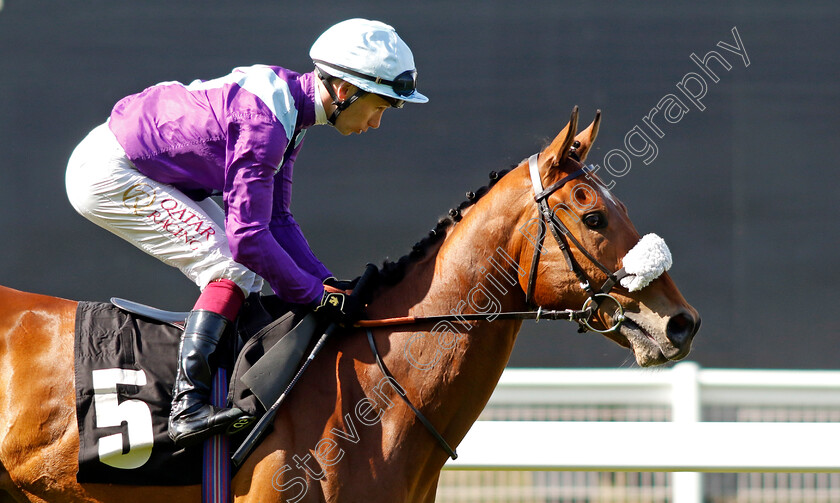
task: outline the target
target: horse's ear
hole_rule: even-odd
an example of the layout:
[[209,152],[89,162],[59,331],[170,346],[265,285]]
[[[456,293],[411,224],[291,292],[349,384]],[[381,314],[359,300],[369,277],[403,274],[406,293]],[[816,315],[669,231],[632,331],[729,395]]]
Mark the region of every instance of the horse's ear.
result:
[[567,125],[541,154],[543,165],[550,167],[554,167],[562,163],[568,157],[570,148],[575,139],[575,135],[577,128],[579,110],[576,105],[572,111],[570,119]]
[[576,153],[581,161],[584,161],[589,151],[597,136],[599,129],[601,117],[601,111],[597,110],[595,118],[588,128],[582,131],[575,137],[575,141],[579,143],[575,150]]

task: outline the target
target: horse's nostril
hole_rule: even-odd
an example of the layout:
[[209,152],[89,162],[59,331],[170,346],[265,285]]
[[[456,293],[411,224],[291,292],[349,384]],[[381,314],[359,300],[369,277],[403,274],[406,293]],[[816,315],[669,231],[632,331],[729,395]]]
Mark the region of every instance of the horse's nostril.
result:
[[685,313],[681,313],[670,318],[666,327],[666,333],[667,337],[675,347],[682,348],[690,342],[695,332],[695,320],[689,315]]

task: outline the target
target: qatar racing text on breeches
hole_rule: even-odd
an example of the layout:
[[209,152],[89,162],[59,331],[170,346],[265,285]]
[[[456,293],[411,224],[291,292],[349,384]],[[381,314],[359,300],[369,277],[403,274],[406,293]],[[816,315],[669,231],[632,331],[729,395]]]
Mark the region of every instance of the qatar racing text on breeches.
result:
[[67,193],[72,206],[84,217],[126,240],[147,253],[180,270],[203,290],[206,285],[217,279],[229,279],[238,285],[246,295],[261,291],[263,280],[253,272],[233,260],[224,229],[224,211],[210,197],[202,201],[195,201],[176,188],[154,180],[140,173],[129,159],[107,125],[103,124],[94,129],[75,149],[69,161],[66,176]]

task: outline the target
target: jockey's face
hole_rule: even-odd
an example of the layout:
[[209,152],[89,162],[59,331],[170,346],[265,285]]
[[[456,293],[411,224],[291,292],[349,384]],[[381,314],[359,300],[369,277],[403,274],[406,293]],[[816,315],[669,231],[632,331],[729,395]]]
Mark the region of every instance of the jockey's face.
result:
[[[379,127],[384,111],[390,108],[390,104],[381,97],[375,94],[367,94],[351,104],[348,108],[341,112],[336,121],[335,127],[342,135],[349,135],[355,133],[361,134],[371,128],[375,129]],[[355,92],[355,86],[352,91]]]

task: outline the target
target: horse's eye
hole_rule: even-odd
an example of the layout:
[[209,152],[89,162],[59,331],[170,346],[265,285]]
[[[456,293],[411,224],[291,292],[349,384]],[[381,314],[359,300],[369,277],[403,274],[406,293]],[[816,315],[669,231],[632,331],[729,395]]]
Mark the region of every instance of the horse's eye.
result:
[[583,220],[584,224],[591,229],[599,229],[603,228],[607,226],[607,222],[605,217],[602,213],[598,212],[594,212],[584,215]]

